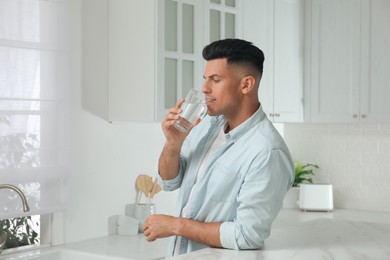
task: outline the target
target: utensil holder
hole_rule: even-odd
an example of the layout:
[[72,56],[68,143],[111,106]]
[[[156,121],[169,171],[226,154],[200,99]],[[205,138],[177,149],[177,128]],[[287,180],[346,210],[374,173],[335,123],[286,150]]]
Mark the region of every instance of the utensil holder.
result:
[[135,204],[130,204],[126,205],[125,214],[132,217],[136,218],[140,223],[139,224],[139,232],[143,234],[143,226],[144,222],[148,216],[149,216],[156,213],[156,208],[154,203],[137,203]]

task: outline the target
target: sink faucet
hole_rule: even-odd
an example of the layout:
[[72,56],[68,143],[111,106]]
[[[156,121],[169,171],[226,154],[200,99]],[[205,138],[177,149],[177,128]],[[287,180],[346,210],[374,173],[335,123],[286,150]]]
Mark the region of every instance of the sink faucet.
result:
[[[29,211],[29,207],[25,196],[21,190],[15,186],[10,184],[0,184],[0,189],[10,189],[15,191],[20,197],[22,201],[23,205],[23,211],[25,212]],[[0,236],[0,253],[1,253],[5,245],[7,237],[7,232],[5,231],[1,231]]]

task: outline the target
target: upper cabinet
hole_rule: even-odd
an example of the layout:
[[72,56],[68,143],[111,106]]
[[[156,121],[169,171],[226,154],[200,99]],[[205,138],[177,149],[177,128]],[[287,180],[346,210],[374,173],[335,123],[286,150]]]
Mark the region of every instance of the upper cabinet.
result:
[[242,0],[209,0],[205,1],[187,0],[82,0],[82,33],[83,106],[87,110],[110,122],[146,122],[161,121],[165,116],[169,108],[175,105],[178,99],[185,96],[191,87],[201,88],[203,81],[203,70],[204,64],[201,53],[204,46],[210,42],[218,39],[240,37],[242,25],[240,21]]
[[388,27],[390,24],[390,1],[386,0],[364,0],[361,6],[362,11],[361,24],[361,50],[360,97],[360,115],[362,120],[372,122],[390,122],[390,104],[389,100],[390,96],[390,31]]
[[273,122],[327,122],[390,122],[390,104],[387,100],[390,95],[390,74],[388,70],[390,66],[390,30],[386,29],[390,21],[390,0],[226,0],[82,0],[82,11],[82,77],[83,105],[85,109],[111,122],[148,122],[161,121],[170,107],[174,106],[178,99],[185,96],[191,87],[200,88],[203,83],[204,62],[201,55],[203,47],[213,41],[225,38],[241,38],[251,41],[265,52],[264,74],[260,84],[259,96],[264,110]]
[[302,97],[303,93],[303,65],[304,57],[303,53],[304,33],[304,4],[302,0],[246,0],[244,3],[244,38],[251,41],[264,51],[265,57],[263,77],[260,84],[259,97],[264,110],[273,122],[301,122],[303,119]]
[[157,108],[155,104],[155,89],[156,67],[155,63],[156,47],[156,3],[152,0],[143,1],[113,0],[82,0],[82,97],[83,107],[90,112],[110,122],[150,122],[155,121]]
[[213,41],[225,38],[234,38],[240,36],[241,29],[241,23],[240,21],[242,0],[206,0],[202,1],[190,0],[165,0],[163,1],[158,1],[158,26],[157,67],[157,91],[156,104],[159,109],[157,111],[157,120],[163,119],[167,112],[167,110],[175,105],[178,99],[184,97],[191,88],[195,88],[200,89],[203,83],[203,76],[204,62],[202,58],[202,51],[203,47]]
[[157,80],[157,106],[161,108],[158,112],[158,119],[162,119],[165,115],[167,109],[174,106],[179,98],[184,96],[188,92],[190,88],[195,87],[195,75],[200,73],[199,55],[201,46],[200,38],[198,32],[202,29],[196,21],[201,13],[202,10],[199,1],[165,0],[158,2],[158,38],[157,65],[158,69]]
[[303,109],[302,105],[303,85],[303,65],[304,57],[303,53],[304,33],[304,6],[302,0],[274,0],[274,52],[273,59],[274,63],[273,78],[273,116],[274,122],[299,122],[303,120]]
[[157,40],[156,29],[156,2],[151,0],[142,1],[116,0],[108,0],[108,65],[109,111],[110,121],[121,121],[150,122],[155,121],[157,109],[155,99],[156,88],[155,81],[157,68],[155,62]]
[[82,97],[83,107],[88,111],[110,122],[151,122],[155,120],[156,111],[155,100],[155,61],[157,38],[155,34],[156,18],[155,20],[156,3],[152,0],[143,1],[113,0],[82,0]]
[[390,21],[390,1],[384,0],[363,0],[359,1],[353,0],[314,0],[306,2],[307,17],[306,26],[306,40],[307,48],[305,88],[305,112],[307,121],[316,122],[390,122],[390,102],[385,101],[390,95],[388,84],[390,77],[388,70],[390,66],[390,31],[386,28]]

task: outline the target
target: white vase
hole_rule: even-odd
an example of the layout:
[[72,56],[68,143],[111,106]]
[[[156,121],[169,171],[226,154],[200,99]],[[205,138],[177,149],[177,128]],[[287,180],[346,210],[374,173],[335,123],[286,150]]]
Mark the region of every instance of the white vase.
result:
[[136,218],[139,222],[139,232],[143,234],[143,224],[146,219],[148,216],[156,213],[156,208],[155,204],[151,203],[137,203],[133,204],[127,204],[125,208],[125,215],[128,216]]
[[283,208],[285,208],[296,209],[300,207],[298,205],[299,201],[299,187],[291,187],[288,192],[287,192],[283,201]]
[[139,228],[139,232],[142,233],[143,231],[143,226],[144,222],[149,215],[155,214],[155,204],[151,203],[138,203],[140,204],[135,204],[134,213],[134,217],[140,221]]

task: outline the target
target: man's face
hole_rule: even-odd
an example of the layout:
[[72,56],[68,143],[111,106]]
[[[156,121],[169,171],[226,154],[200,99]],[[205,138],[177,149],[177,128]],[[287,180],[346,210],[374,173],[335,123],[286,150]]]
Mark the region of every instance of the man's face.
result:
[[205,81],[202,90],[206,95],[206,104],[208,108],[208,114],[212,116],[220,115],[224,115],[228,118],[236,114],[241,100],[241,93],[240,86],[241,78],[238,76],[241,74],[233,69],[237,66],[231,67],[233,66],[228,67],[226,59],[217,59],[208,61],[205,68],[204,77]]

